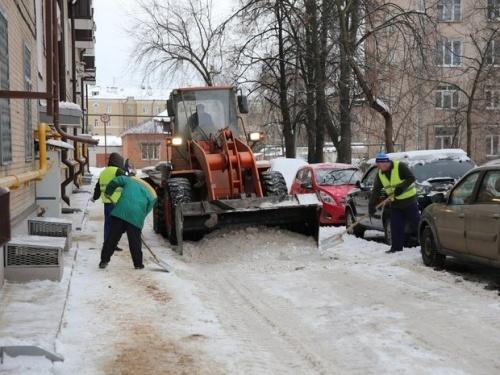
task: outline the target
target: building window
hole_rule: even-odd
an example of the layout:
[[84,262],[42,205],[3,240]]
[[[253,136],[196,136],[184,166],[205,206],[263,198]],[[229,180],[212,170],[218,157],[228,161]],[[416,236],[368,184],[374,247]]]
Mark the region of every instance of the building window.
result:
[[486,89],[485,91],[486,105],[486,109],[491,110],[496,110],[500,109],[500,90],[498,89]]
[[96,118],[94,121],[94,128],[100,127],[99,126],[99,122]]
[[146,114],[147,112],[147,107],[145,106],[143,106],[142,110],[143,114]]
[[496,21],[500,21],[500,0],[488,0],[488,18],[491,20]]
[[[33,137],[33,126],[32,105],[32,101],[27,98],[24,102],[24,110],[25,132],[25,161],[33,161],[33,150],[34,146]],[[24,91],[32,91],[31,70],[31,52],[25,44],[23,47],[23,59],[24,81]]]
[[449,85],[442,85],[437,88],[436,92],[435,101],[435,107],[442,109],[457,109],[459,102],[459,98],[458,91],[455,86]]
[[439,21],[461,21],[461,0],[438,0],[437,4],[438,18]]
[[499,156],[500,154],[500,129],[499,127],[491,126],[493,127],[489,127],[489,131],[485,138],[486,142],[486,147],[485,152],[487,156]]
[[109,114],[111,114],[112,113],[112,109],[111,105],[107,105],[106,109],[106,113]]
[[[0,99],[0,165],[6,164],[12,161],[11,127],[10,110],[10,99]],[[9,90],[9,61],[8,38],[8,23],[0,11],[0,90]]]
[[156,110],[156,114],[160,114],[162,111],[162,107],[158,106]]
[[134,126],[134,121],[130,119],[128,121],[128,127],[130,128]]
[[462,41],[458,40],[444,40],[442,41],[438,41],[437,46],[437,52],[436,57],[437,61],[437,65],[444,66],[461,66],[462,45]]
[[132,106],[128,106],[127,108],[127,112],[129,115],[133,114],[133,108]]
[[435,144],[434,149],[444,149],[453,148],[455,145],[456,133],[457,129],[455,127],[438,125],[439,126],[435,126]]
[[486,64],[491,65],[500,66],[500,39],[495,39],[497,40],[492,40],[486,52],[486,56],[485,57],[486,60]]
[[160,143],[141,143],[142,160],[159,160],[160,147]]

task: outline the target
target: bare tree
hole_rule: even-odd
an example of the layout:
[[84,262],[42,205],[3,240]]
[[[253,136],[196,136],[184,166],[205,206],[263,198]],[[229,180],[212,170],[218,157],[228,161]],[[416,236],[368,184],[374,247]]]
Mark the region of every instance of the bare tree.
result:
[[197,74],[208,86],[212,86],[219,75],[224,71],[224,48],[225,22],[214,24],[213,6],[211,0],[144,0],[140,0],[141,16],[136,21],[130,31],[136,42],[136,47],[134,51],[136,62],[143,67],[147,75],[159,72],[166,74],[178,73],[182,68],[187,68]]

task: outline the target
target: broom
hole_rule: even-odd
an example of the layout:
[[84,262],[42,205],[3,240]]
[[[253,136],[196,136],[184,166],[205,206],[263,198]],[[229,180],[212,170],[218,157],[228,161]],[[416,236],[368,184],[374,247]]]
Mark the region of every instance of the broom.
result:
[[[343,231],[327,238],[321,242],[321,249],[326,250],[339,245],[344,242],[344,236],[349,233],[358,225],[364,220],[369,218],[370,216],[369,214],[365,214],[356,221],[350,225]],[[389,197],[380,202],[375,208],[378,209],[382,208],[394,198],[390,195]]]

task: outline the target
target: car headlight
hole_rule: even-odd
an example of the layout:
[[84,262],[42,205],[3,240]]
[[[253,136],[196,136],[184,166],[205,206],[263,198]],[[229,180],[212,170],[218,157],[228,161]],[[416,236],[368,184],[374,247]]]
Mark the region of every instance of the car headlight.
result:
[[336,205],[336,202],[333,197],[326,193],[322,191],[319,192],[320,198],[324,203],[325,203],[333,205]]
[[172,145],[174,146],[178,146],[182,145],[183,141],[182,143],[182,138],[180,137],[176,137],[172,138]]

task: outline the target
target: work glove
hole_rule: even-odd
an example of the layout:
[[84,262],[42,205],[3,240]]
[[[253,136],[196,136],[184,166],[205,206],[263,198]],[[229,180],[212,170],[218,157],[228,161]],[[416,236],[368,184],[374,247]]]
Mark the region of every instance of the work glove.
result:
[[394,192],[394,196],[398,196],[404,193],[405,189],[404,191],[404,186],[399,185],[395,187]]
[[370,205],[369,208],[369,216],[372,217],[374,216],[376,212],[376,208],[375,207]]

